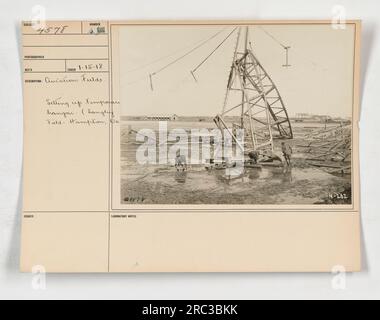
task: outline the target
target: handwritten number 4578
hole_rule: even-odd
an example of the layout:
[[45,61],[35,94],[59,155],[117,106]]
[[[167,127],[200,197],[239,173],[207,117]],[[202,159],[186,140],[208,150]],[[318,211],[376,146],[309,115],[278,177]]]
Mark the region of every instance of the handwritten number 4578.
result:
[[68,27],[69,26],[61,26],[57,27],[52,27],[40,28],[36,31],[40,34],[63,34]]

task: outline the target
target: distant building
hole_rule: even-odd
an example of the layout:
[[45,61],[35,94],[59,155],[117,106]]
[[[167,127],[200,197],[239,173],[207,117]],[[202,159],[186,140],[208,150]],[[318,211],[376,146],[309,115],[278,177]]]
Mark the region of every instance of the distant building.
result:
[[146,116],[146,118],[145,119],[149,121],[174,121],[178,120],[179,117],[175,114],[171,114],[173,115],[154,115]]
[[316,115],[305,113],[298,113],[297,115],[296,113],[295,120],[297,122],[319,122],[323,123],[330,122],[332,121],[332,117],[325,115]]
[[319,116],[316,116],[316,119],[320,122],[332,122],[333,120],[331,116],[323,115]]
[[311,115],[307,113],[298,113],[297,115],[296,113],[295,120],[297,122],[304,122],[305,120],[309,120],[311,119]]

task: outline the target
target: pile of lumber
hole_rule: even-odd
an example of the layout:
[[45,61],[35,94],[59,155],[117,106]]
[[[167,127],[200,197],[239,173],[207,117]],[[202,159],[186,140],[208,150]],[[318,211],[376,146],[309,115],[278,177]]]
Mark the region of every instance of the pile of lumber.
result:
[[298,146],[304,148],[304,153],[308,155],[306,159],[310,165],[321,168],[330,173],[337,174],[351,174],[351,148],[352,144],[351,131],[351,125],[346,125],[344,126],[338,126],[315,130],[305,136],[304,143],[305,144]]

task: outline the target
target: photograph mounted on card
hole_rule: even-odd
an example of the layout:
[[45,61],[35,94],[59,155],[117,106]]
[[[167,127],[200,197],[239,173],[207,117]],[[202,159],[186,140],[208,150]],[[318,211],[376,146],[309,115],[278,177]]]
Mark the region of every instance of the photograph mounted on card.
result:
[[22,24],[24,111],[24,148],[21,271],[31,272],[34,266],[41,266],[48,272],[331,272],[338,267],[348,271],[361,270],[359,154],[360,21],[348,21],[338,29],[329,21],[95,21],[46,21],[43,27],[27,21]]

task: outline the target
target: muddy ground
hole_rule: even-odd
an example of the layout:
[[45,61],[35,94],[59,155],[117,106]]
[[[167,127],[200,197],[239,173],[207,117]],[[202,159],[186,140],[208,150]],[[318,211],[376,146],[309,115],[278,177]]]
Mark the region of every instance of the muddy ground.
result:
[[[351,204],[351,175],[342,176],[329,174],[322,169],[311,166],[305,161],[306,155],[302,153],[302,149],[296,146],[303,143],[303,135],[314,128],[296,127],[295,132],[295,139],[286,141],[293,147],[294,153],[291,167],[278,168],[274,167],[250,168],[245,168],[243,173],[237,178],[229,179],[224,170],[214,170],[208,171],[202,166],[193,166],[184,172],[177,172],[174,166],[148,165],[143,166],[136,164],[134,157],[136,145],[131,137],[122,139],[121,200],[123,204],[137,203],[142,204],[284,204],[298,205],[313,204]],[[280,149],[280,142],[276,142],[276,148]]]

